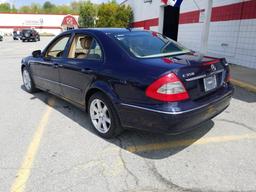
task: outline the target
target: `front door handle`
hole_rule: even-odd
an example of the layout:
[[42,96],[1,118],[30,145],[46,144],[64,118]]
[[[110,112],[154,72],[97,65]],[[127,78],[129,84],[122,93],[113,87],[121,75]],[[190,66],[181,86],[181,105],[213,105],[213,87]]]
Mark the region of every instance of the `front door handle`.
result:
[[53,66],[53,68],[60,68],[64,66],[62,64],[54,63]]
[[54,67],[55,69],[59,67],[60,66],[56,63],[54,63],[53,65],[53,69]]
[[81,69],[81,72],[84,73],[89,74],[93,72],[94,71],[88,68],[84,68],[86,69]]

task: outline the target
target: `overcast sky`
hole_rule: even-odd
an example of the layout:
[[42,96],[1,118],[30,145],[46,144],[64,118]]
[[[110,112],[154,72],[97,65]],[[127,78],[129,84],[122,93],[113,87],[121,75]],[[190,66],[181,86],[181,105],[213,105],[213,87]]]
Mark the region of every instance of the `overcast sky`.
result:
[[[39,3],[43,4],[46,0],[0,0],[0,4],[2,2],[6,2],[13,3],[14,1],[15,6],[18,7],[22,6],[23,5],[29,5],[34,2],[35,3]],[[57,4],[66,4],[71,2],[73,0],[50,0],[50,2]],[[91,0],[91,2],[97,3],[106,2],[109,0]],[[117,0],[117,2],[122,2],[122,0]]]

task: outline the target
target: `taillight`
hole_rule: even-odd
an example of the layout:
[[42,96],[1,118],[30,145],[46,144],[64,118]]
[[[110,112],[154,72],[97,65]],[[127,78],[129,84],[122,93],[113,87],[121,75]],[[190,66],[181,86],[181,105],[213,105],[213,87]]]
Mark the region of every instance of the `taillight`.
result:
[[189,98],[189,96],[185,88],[179,78],[173,73],[170,73],[153,82],[146,90],[146,95],[151,98],[162,101],[172,102],[185,100]]
[[226,80],[226,82],[230,82],[231,78],[230,71],[227,75]]
[[169,64],[173,64],[174,63],[172,59],[168,58],[164,58],[162,59],[165,63]]

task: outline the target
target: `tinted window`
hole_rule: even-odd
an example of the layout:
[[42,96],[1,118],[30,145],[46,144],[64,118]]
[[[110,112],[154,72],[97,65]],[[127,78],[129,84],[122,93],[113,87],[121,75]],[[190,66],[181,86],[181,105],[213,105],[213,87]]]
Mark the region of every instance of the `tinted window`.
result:
[[188,50],[169,38],[155,32],[145,31],[139,31],[137,32],[131,32],[120,34],[115,35],[114,37],[124,48],[135,56],[138,57],[151,57],[158,56],[162,54],[164,55],[182,52],[186,51],[187,52]]
[[26,30],[22,30],[22,33],[31,32],[33,31],[29,29],[24,29]]
[[62,37],[54,42],[47,51],[45,56],[47,57],[51,57],[55,58],[62,57],[63,54],[66,46],[69,40],[70,36],[65,36],[63,37]]
[[78,35],[76,36],[75,36],[70,49],[68,56],[69,58],[84,59],[101,59],[102,57],[102,52],[100,47],[98,43],[93,37],[86,35]]

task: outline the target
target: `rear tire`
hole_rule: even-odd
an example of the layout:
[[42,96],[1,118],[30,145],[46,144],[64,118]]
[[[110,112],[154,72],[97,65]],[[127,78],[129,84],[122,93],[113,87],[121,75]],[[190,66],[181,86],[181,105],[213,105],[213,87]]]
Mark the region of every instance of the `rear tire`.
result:
[[116,112],[112,103],[110,99],[108,98],[103,94],[99,92],[97,92],[90,97],[88,104],[88,111],[91,123],[95,130],[96,130],[97,134],[104,138],[108,139],[111,138],[118,136],[122,131],[123,130],[121,126],[117,112]]
[[26,91],[30,93],[33,93],[37,91],[37,88],[36,90],[35,85],[32,78],[31,79],[31,75],[29,71],[25,66],[22,71],[22,75],[23,83],[24,86]]

